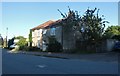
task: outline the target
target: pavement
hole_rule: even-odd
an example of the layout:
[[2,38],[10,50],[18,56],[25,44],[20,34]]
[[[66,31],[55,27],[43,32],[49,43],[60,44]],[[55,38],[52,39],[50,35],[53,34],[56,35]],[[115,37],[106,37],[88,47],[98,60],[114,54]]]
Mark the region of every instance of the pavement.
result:
[[89,54],[74,54],[60,53],[44,52],[32,52],[22,51],[18,51],[20,52],[16,52],[14,53],[25,54],[30,55],[41,56],[55,58],[68,59],[79,59],[85,61],[85,60],[94,61],[110,62],[113,62],[118,63],[118,55],[120,54],[112,52],[107,53],[103,53]]

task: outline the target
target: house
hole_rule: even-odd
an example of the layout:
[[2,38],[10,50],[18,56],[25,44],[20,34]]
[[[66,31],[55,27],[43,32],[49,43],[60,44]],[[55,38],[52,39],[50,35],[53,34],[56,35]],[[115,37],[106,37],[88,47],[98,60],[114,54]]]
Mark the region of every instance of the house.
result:
[[73,49],[75,46],[75,42],[74,35],[72,31],[66,32],[64,28],[63,30],[64,26],[63,28],[60,24],[63,20],[64,19],[60,19],[56,21],[54,21],[50,20],[40,25],[38,25],[38,26],[31,29],[32,31],[32,46],[35,46],[43,50],[47,50],[46,49],[47,46],[44,44],[48,43],[48,37],[51,36],[55,36],[56,40],[62,44],[64,50],[65,49]]
[[[54,35],[59,42],[62,42],[59,40],[62,40],[58,38],[61,38],[57,36],[60,36],[61,32],[57,32],[61,30],[60,29],[55,27],[56,23],[60,20],[56,21],[54,21],[50,20],[46,22],[40,25],[38,25],[38,26],[31,29],[32,31],[32,39],[33,43],[32,41],[32,46],[35,46],[44,50],[46,49],[46,47],[45,43],[48,43],[48,37]],[[53,26],[54,26],[54,27],[53,28]],[[56,35],[56,33],[57,33],[57,34]]]

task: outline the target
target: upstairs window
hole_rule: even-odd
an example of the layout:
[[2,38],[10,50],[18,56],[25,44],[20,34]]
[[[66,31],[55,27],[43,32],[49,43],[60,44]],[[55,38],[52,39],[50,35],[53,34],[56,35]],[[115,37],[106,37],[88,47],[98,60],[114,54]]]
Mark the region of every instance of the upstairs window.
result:
[[55,28],[51,28],[50,31],[50,35],[55,35]]
[[39,36],[39,38],[42,33],[42,29],[40,29],[37,31],[38,33],[37,37],[38,36]]
[[36,36],[40,36],[40,31],[38,31],[38,35]]
[[32,32],[32,37],[34,37],[34,32]]
[[46,34],[47,32],[47,30],[43,30],[43,34]]

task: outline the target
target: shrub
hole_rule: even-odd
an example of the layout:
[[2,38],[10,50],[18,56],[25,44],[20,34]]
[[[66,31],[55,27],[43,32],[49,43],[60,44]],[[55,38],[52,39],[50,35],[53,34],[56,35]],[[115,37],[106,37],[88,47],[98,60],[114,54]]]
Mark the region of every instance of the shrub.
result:
[[19,46],[19,50],[24,50],[25,46]]
[[49,37],[48,41],[49,39],[49,43],[47,45],[47,51],[50,52],[61,52],[62,50],[62,45],[58,42],[54,36],[50,36],[52,37]]
[[26,38],[20,38],[18,42],[16,43],[19,47],[19,50],[24,50],[25,47],[27,47],[27,43]]
[[50,52],[60,52],[62,47],[61,48],[61,44],[58,42],[54,42],[56,43],[52,43],[48,44],[47,50]]

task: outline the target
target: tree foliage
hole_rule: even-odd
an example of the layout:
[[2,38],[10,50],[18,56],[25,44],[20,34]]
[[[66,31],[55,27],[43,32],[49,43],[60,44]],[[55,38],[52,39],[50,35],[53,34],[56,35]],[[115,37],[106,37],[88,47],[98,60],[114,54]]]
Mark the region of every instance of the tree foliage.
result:
[[120,26],[109,26],[105,31],[104,33],[104,37],[107,38],[112,38],[114,36],[118,37],[116,36],[119,35],[120,35]]
[[22,36],[16,36],[18,37],[14,37],[14,39],[24,39],[24,37]]
[[17,36],[19,37],[15,37],[20,40],[16,43],[20,48],[20,50],[25,49],[23,48],[27,46],[27,43],[26,38],[25,38],[22,36]]
[[71,10],[68,6],[69,10],[67,15],[66,12],[64,15],[58,8],[58,10],[61,14],[63,17],[63,19],[60,25],[64,26],[63,27],[66,31],[66,32],[71,29],[76,29],[76,26],[80,26],[79,25],[81,18],[78,12],[79,11],[75,11]]
[[79,31],[79,32],[81,35],[84,41],[89,40],[99,40],[99,38],[101,38],[103,34],[105,26],[106,23],[110,23],[109,22],[104,20],[105,19],[103,15],[102,16],[101,18],[99,15],[99,9],[96,8],[92,10],[88,8],[84,15],[83,16],[79,16],[81,15],[77,12],[79,11],[75,11],[71,10],[68,6],[69,10],[67,15],[66,13],[64,14],[59,10],[58,10],[61,14],[63,17],[64,18],[62,22],[62,26],[64,26],[63,28],[67,31],[70,29],[74,29],[75,31]]
[[85,11],[85,15],[82,16],[81,25],[82,29],[83,27],[84,33],[81,29],[80,31],[82,34],[83,38],[92,41],[90,40],[95,40],[95,41],[99,40],[102,36],[104,31],[105,25],[106,23],[110,23],[109,22],[104,20],[105,19],[103,15],[102,16],[101,18],[99,15],[99,9],[96,8],[92,10],[88,8],[86,12]]
[[9,48],[11,47],[9,46],[14,44],[14,38],[10,39],[9,38],[8,44],[8,48]]
[[29,37],[30,47],[32,47],[32,30],[30,29]]
[[25,38],[23,38],[19,40],[17,44],[17,45],[21,46],[25,46],[26,44],[27,43]]
[[[71,36],[74,36],[78,44],[78,40],[80,43],[80,45],[78,45],[80,48],[81,49],[82,47],[84,51],[86,49],[88,48],[92,48],[91,45],[93,45],[93,49],[96,49],[96,47],[98,43],[98,40],[99,42],[102,38],[104,30],[106,23],[110,23],[109,22],[105,20],[104,15],[100,16],[99,13],[99,9],[95,8],[94,9],[90,9],[88,8],[82,16],[80,15],[79,11],[75,11],[71,10],[68,6],[69,10],[67,15],[65,12],[65,14],[63,13],[59,10],[58,10],[62,16],[63,18],[61,23],[60,24],[65,31],[62,30],[62,33],[66,32],[65,33],[69,32],[68,34],[72,32],[72,34],[75,34]],[[77,46],[77,44],[75,45]],[[81,44],[81,47],[80,46]]]

